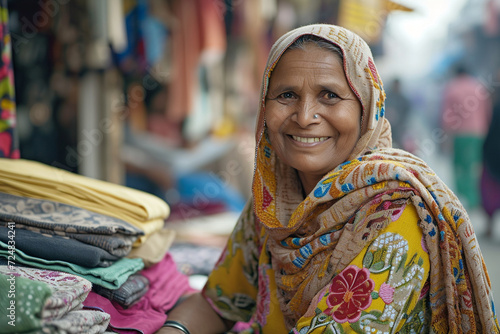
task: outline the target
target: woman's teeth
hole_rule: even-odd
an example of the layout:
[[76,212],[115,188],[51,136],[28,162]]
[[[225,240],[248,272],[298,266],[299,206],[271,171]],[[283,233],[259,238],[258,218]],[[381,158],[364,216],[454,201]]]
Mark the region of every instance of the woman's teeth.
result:
[[297,141],[305,143],[311,143],[324,141],[329,137],[305,137],[293,136],[292,134],[292,138]]

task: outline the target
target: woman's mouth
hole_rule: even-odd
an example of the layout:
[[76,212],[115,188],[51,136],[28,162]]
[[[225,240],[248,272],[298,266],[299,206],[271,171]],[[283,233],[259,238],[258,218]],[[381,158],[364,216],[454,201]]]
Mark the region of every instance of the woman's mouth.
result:
[[292,135],[291,137],[296,141],[304,143],[311,143],[322,142],[328,139],[330,137],[304,137],[296,136]]

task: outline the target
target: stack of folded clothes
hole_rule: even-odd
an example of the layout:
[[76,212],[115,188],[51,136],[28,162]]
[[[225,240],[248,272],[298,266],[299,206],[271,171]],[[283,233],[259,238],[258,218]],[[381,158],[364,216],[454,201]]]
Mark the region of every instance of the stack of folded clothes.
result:
[[[16,327],[9,325],[7,314],[0,319],[0,332],[36,331],[62,333],[101,333],[105,331],[152,333],[159,329],[166,319],[165,313],[185,294],[191,292],[187,276],[180,273],[168,251],[174,237],[174,232],[164,228],[164,222],[169,213],[168,205],[157,197],[140,191],[78,175],[32,161],[0,159],[0,265],[0,287],[9,285],[9,279],[14,279],[16,288],[37,291],[37,296],[14,294],[13,299],[17,306]],[[8,306],[9,298],[2,298],[0,306],[5,313],[4,302]],[[30,305],[30,314],[21,314],[28,309],[26,305]],[[63,306],[57,308],[61,300],[65,301]]]
[[32,198],[44,199],[67,204],[123,220],[144,231],[145,236],[140,238],[137,242],[142,243],[149,235],[163,228],[165,220],[169,214],[169,207],[163,200],[153,195],[119,185],[86,177],[40,163],[32,161],[20,159],[11,160],[7,159],[0,159],[0,192]]
[[[56,271],[24,267],[12,267],[0,265],[0,291],[14,291],[10,297],[0,299],[2,333],[29,333],[33,332],[52,333],[101,333],[105,331],[110,321],[110,315],[102,312],[82,309],[83,301],[87,298],[92,286],[88,280],[78,276]],[[7,325],[3,319],[7,319]],[[10,312],[9,307],[14,311]]]

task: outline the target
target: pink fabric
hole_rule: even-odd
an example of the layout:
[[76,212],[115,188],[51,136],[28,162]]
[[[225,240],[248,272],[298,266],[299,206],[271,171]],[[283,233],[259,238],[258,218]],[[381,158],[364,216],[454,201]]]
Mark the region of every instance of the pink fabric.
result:
[[138,302],[127,309],[125,309],[118,304],[94,292],[90,292],[84,303],[85,308],[94,309],[99,309],[111,315],[111,318],[109,327],[114,331],[120,333],[145,333],[143,334],[155,333],[164,323],[167,317],[165,313],[170,310],[181,296],[194,290],[189,286],[188,277],[179,272],[174,261],[168,252],[162,261],[140,272],[143,276],[147,277],[150,282],[150,287],[148,291]]
[[471,76],[463,75],[452,80],[445,89],[443,104],[443,128],[448,132],[452,133],[483,135],[487,132],[492,110],[491,93],[477,80]]

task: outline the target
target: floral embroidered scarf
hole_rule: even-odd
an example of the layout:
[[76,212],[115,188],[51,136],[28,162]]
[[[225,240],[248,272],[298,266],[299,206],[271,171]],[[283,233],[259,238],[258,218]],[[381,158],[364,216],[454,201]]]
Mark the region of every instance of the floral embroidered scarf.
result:
[[[288,328],[292,328],[298,319],[307,311],[311,300],[341,272],[389,223],[401,200],[410,200],[417,209],[431,263],[430,286],[430,299],[432,307],[431,329],[437,333],[499,333],[498,324],[495,316],[490,282],[471,222],[465,210],[456,197],[431,169],[420,159],[404,151],[391,148],[390,126],[384,115],[385,94],[368,45],[358,36],[343,28],[331,25],[316,24],[299,28],[284,35],[275,43],[270,53],[263,79],[256,135],[256,159],[253,183],[254,211],[257,218],[266,229],[270,237],[268,245],[279,293],[280,306]],[[294,169],[281,163],[265,134],[264,111],[269,79],[275,66],[288,47],[303,34],[318,36],[340,47],[343,53],[343,66],[349,84],[363,106],[361,124],[362,134],[349,159],[323,177],[312,192],[303,198],[301,184]],[[394,202],[381,210],[375,210],[382,201]]]

